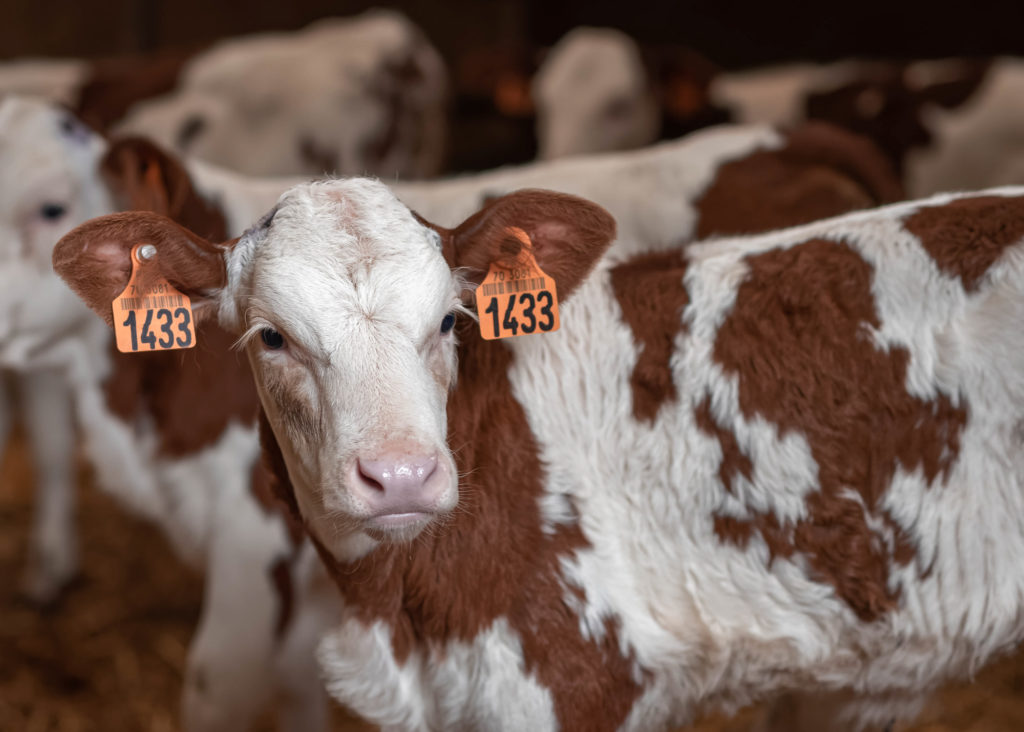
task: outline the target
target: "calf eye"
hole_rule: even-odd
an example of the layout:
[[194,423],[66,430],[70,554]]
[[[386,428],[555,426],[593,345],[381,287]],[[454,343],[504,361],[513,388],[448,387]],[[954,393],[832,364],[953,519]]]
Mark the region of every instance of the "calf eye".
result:
[[271,350],[279,350],[285,346],[283,335],[271,328],[264,328],[261,332],[261,338],[264,344]]
[[41,206],[39,210],[39,215],[44,219],[50,221],[56,221],[63,217],[66,213],[67,209],[64,205],[55,203],[46,203]]
[[443,319],[440,328],[441,333],[445,334],[451,331],[455,323],[455,315],[452,313],[448,313]]

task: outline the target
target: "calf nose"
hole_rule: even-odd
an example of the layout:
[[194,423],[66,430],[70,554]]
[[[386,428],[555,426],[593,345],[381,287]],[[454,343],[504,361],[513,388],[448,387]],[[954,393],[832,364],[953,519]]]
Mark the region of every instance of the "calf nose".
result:
[[412,492],[422,487],[437,468],[437,455],[428,456],[420,455],[391,455],[370,459],[359,458],[358,463],[359,476],[371,487],[384,492]]
[[354,490],[369,506],[373,513],[397,513],[431,511],[441,495],[445,482],[438,466],[437,454],[386,453],[372,458],[361,457],[357,460]]

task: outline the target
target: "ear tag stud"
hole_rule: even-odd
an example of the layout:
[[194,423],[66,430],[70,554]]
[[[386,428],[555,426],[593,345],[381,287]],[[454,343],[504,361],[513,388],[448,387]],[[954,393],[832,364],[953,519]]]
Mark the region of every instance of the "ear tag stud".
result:
[[190,348],[195,345],[195,333],[190,298],[172,286],[160,272],[156,247],[151,244],[136,244],[131,251],[132,272],[127,287],[111,302],[116,342],[119,351],[126,353],[146,352]]
[[525,231],[517,227],[508,227],[504,233],[523,244],[516,255],[493,261],[484,280],[476,289],[475,293],[481,336],[489,340],[556,331],[560,327],[556,282],[537,265],[531,240]]

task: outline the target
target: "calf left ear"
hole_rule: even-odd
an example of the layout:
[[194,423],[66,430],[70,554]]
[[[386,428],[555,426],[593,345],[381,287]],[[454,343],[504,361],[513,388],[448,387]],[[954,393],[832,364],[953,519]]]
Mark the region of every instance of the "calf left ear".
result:
[[524,230],[530,238],[535,259],[542,270],[555,279],[560,300],[564,301],[586,277],[616,237],[615,219],[603,208],[587,200],[570,195],[542,190],[522,190],[494,199],[452,231],[443,232],[445,256],[451,267],[464,268],[467,280],[475,284],[481,283],[492,261],[516,256],[523,244],[507,230],[512,226]]
[[131,251],[135,244],[152,244],[156,250],[155,257],[144,272],[161,274],[176,288],[190,297],[197,323],[208,313],[212,312],[218,291],[225,286],[227,280],[224,254],[231,243],[220,245],[212,243],[163,216],[148,212],[127,212],[95,218],[77,227],[63,237],[53,249],[53,269],[85,303],[109,324],[113,326],[112,302],[126,287],[132,272]]

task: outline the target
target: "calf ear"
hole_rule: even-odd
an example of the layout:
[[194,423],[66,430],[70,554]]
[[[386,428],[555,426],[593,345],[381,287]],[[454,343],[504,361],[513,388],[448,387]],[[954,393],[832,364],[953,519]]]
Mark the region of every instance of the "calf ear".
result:
[[468,280],[475,284],[482,281],[491,263],[497,259],[516,256],[523,244],[508,232],[509,227],[517,227],[529,234],[537,264],[557,282],[559,299],[564,301],[589,273],[615,238],[616,226],[614,218],[600,206],[586,200],[565,194],[541,190],[522,190],[494,199],[452,231],[445,232],[445,256],[452,267],[464,268]]
[[212,205],[203,199],[195,188],[188,172],[178,159],[145,138],[131,136],[114,139],[101,163],[101,171],[119,209],[150,211],[167,216],[204,237],[219,240],[227,238],[224,216]]
[[213,311],[217,293],[226,283],[225,251],[232,244],[220,245],[214,244],[161,215],[148,212],[127,212],[92,219],[69,232],[57,243],[53,253],[53,269],[85,303],[112,326],[112,302],[126,287],[132,271],[131,250],[138,243],[152,244],[156,249],[156,256],[152,261],[158,271],[174,286],[192,299],[193,313],[197,323],[206,315]]

